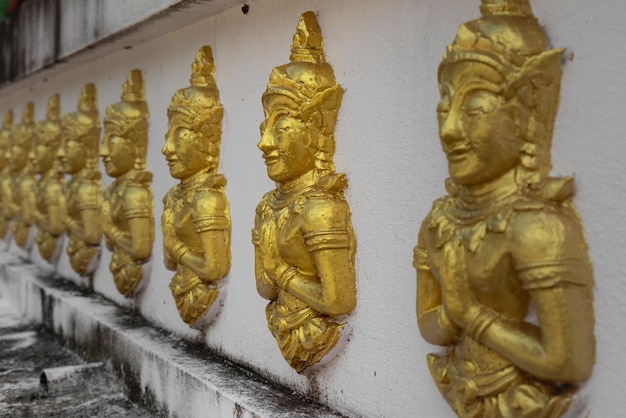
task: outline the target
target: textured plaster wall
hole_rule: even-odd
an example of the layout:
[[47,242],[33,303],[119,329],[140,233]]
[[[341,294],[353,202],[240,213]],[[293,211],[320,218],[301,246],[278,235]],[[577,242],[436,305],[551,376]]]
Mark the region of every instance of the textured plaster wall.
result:
[[[74,110],[81,86],[88,81],[98,84],[100,110],[118,100],[127,71],[133,68],[143,69],[151,114],[149,168],[154,171],[155,211],[158,219],[162,212],[161,198],[175,183],[160,152],[167,126],[166,109],[174,90],[187,86],[191,62],[199,46],[212,44],[217,68],[217,80],[224,109],[221,172],[225,174],[233,224],[232,246],[233,260],[223,308],[214,324],[203,334],[190,329],[179,319],[168,286],[172,274],[163,268],[162,239],[157,232],[150,284],[135,300],[125,300],[117,294],[108,271],[109,253],[104,249],[94,288],[120,304],[138,308],[146,318],[178,335],[201,340],[218,353],[348,414],[376,417],[453,417],[452,413],[437,392],[427,370],[425,355],[439,349],[422,342],[415,320],[415,272],[411,264],[418,227],[434,199],[443,194],[446,162],[438,142],[435,108],[438,100],[436,69],[447,44],[451,42],[460,23],[478,16],[479,0],[399,0],[392,2],[368,0],[258,0],[249,2],[250,12],[244,16],[239,6],[126,50],[122,49],[43,80],[38,79],[18,90],[0,91],[0,112],[13,107],[19,116],[26,100],[35,100],[38,120],[44,118],[46,97],[60,91],[63,113]],[[324,34],[327,55],[345,92],[337,129],[336,167],[347,174],[351,185],[347,193],[358,241],[357,259],[358,307],[351,320],[353,336],[337,358],[322,370],[308,376],[297,375],[285,364],[265,323],[265,301],[256,294],[250,236],[256,203],[272,187],[256,144],[263,115],[260,99],[272,67],[288,62],[291,40],[301,12],[315,10]],[[624,17],[626,2],[611,0],[600,6],[584,0],[554,0],[550,2],[533,1],[534,9],[555,47],[567,47],[560,108],[553,145],[554,175],[575,175],[579,191],[575,201],[585,224],[596,277],[595,305],[598,354],[594,374],[586,389],[593,417],[618,416],[626,407],[626,363],[623,352],[626,282],[622,277],[626,267],[626,224],[623,219],[626,141],[621,138],[621,122],[626,111],[626,82],[621,75],[626,64]],[[57,270],[75,279],[64,253]]]

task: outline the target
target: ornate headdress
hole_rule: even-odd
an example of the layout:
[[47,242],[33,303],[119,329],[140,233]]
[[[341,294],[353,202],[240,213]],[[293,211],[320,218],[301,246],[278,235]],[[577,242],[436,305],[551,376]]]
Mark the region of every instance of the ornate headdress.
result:
[[445,66],[459,61],[475,61],[494,68],[505,78],[503,93],[506,99],[517,99],[523,106],[525,114],[519,115],[520,123],[520,135],[527,143],[523,151],[522,164],[527,171],[527,177],[524,182],[531,183],[539,181],[547,176],[551,168],[550,149],[555,117],[558,107],[560,90],[562,49],[548,49],[549,45],[547,37],[533,13],[529,0],[483,0],[480,8],[483,17],[460,25],[455,41],[448,48],[439,67],[439,79]]
[[49,146],[55,153],[60,145],[61,126],[60,103],[60,98],[59,94],[55,94],[50,96],[47,103],[47,107],[46,120],[39,122],[38,125],[37,132],[38,142],[45,145]]
[[133,69],[128,74],[126,81],[123,86],[123,90],[120,102],[108,106],[105,113],[104,120],[105,126],[110,126],[117,131],[116,133],[125,138],[133,145],[135,153],[135,169],[140,170],[145,170],[146,166],[146,161],[148,137],[148,123],[149,113],[147,103],[145,99],[145,90],[143,78],[141,70]]
[[35,128],[35,110],[33,102],[28,102],[25,106],[22,115],[21,123],[18,127],[18,129],[14,131],[14,135],[11,135],[12,143],[23,148],[27,154],[32,147]]
[[221,140],[221,127],[223,115],[223,108],[220,102],[219,93],[215,80],[215,68],[211,46],[203,46],[197,53],[192,64],[192,74],[190,78],[190,86],[179,90],[175,93],[168,108],[168,117],[172,117],[174,113],[183,119],[194,132],[202,134],[203,139],[211,141],[209,143],[201,142],[202,150],[208,153],[216,163],[219,156],[219,147]]
[[22,115],[22,125],[30,125],[34,123],[35,115],[34,103],[32,102],[28,102],[25,106]]
[[97,93],[95,84],[87,82],[84,86],[79,97],[78,110],[70,113],[64,116],[62,126],[62,135],[65,140],[73,139],[82,144],[86,154],[87,168],[91,170],[97,169],[98,165],[98,158],[99,142],[101,130],[100,118],[97,103]]
[[13,111],[14,110],[10,109],[5,113],[5,115],[3,119],[3,124],[2,126],[3,130],[9,129],[9,128],[13,126],[14,120]]
[[[0,149],[8,149],[11,133],[14,128],[14,123],[13,110],[9,109],[5,114],[3,121],[2,128],[0,131]],[[0,151],[1,152],[5,151]]]
[[267,116],[274,108],[279,107],[288,109],[296,115],[299,115],[304,122],[311,122],[313,144],[317,150],[316,155],[316,167],[324,172],[334,172],[333,158],[335,150],[334,130],[343,93],[343,89],[336,81],[332,66],[326,60],[323,44],[323,37],[314,12],[309,11],[301,15],[291,47],[290,63],[277,67],[272,70],[266,90],[262,97],[263,106]]

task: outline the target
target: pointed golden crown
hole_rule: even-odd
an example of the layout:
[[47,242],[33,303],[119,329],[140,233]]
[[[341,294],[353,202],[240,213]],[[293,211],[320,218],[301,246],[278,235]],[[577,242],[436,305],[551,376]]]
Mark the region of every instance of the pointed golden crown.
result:
[[78,110],[70,113],[64,116],[62,126],[62,134],[64,138],[79,141],[84,145],[86,154],[90,168],[97,165],[97,160],[101,128],[100,123],[100,117],[97,102],[97,92],[95,84],[91,83],[84,84],[79,97]]
[[324,51],[323,38],[321,31],[314,12],[308,11],[301,15],[297,28],[293,38],[291,50],[290,61],[294,62],[298,61],[302,62],[321,63],[325,63],[326,59]]
[[191,125],[199,129],[208,123],[221,125],[223,110],[219,97],[219,92],[215,80],[215,68],[211,46],[203,46],[197,53],[191,67],[192,71],[190,79],[190,86],[179,90],[175,93],[168,108],[168,113],[176,112],[185,117]]
[[27,102],[23,110],[21,124],[17,128],[17,129],[11,137],[13,143],[19,146],[24,147],[28,150],[32,147],[32,142],[35,129],[35,109],[34,102]]
[[88,83],[84,85],[79,98],[78,110],[84,113],[89,113],[98,112],[97,99],[97,91],[94,83]]
[[8,109],[4,116],[2,128],[0,131],[0,153],[4,154],[4,151],[9,144],[11,133],[15,128],[14,126],[13,109]]
[[532,9],[528,0],[482,0],[481,9],[482,17],[465,23],[460,26],[455,40],[448,48],[439,69],[447,64],[458,61],[479,61],[491,66],[503,74],[508,73],[522,66],[530,56],[534,56],[548,50],[548,41],[545,33],[532,13]]
[[289,63],[276,67],[272,70],[266,90],[261,98],[266,116],[270,114],[276,108],[288,109],[295,114],[299,115],[304,121],[309,121],[313,117],[317,117],[315,127],[318,131],[318,135],[314,139],[314,144],[318,150],[316,156],[318,168],[327,171],[334,171],[334,166],[332,161],[335,149],[334,131],[342,98],[343,90],[336,81],[334,72],[332,67],[326,60],[323,43],[323,36],[314,12],[308,11],[301,15],[292,43],[290,59]]
[[123,90],[121,96],[121,101],[108,106],[106,110],[104,120],[105,124],[111,123],[121,127],[123,132],[131,131],[137,122],[145,120],[149,117],[149,113],[147,103],[145,99],[145,91],[144,82],[141,70],[137,69],[133,69],[128,73],[127,78],[123,86]]
[[3,119],[3,129],[7,129],[13,125],[14,121],[13,111],[14,110],[10,109],[5,113],[5,115]]
[[280,104],[298,110],[302,106],[312,100],[315,95],[330,88],[340,88],[336,81],[333,69],[326,61],[324,50],[322,33],[314,13],[310,11],[301,15],[291,47],[290,63],[275,67],[272,71],[267,88],[263,96],[263,105],[267,110],[272,102],[282,97],[290,99],[293,103],[284,103],[284,100],[279,100]]
[[480,9],[483,16],[494,15],[503,15],[526,16],[532,16],[533,12],[529,0],[483,0]]
[[128,73],[126,81],[123,85],[123,91],[121,96],[121,100],[125,102],[134,103],[140,103],[145,102],[145,87],[143,78],[142,71],[138,69],[133,69]]
[[55,94],[49,97],[47,104],[46,120],[40,121],[37,125],[36,136],[39,143],[47,145],[51,147],[56,151],[56,150],[60,144],[61,120],[60,98],[59,94]]
[[34,123],[35,119],[35,111],[34,102],[30,101],[32,102],[27,102],[27,103],[24,108],[22,115],[22,125],[26,125]]
[[52,121],[59,122],[61,118],[60,99],[60,95],[57,93],[49,97],[47,104],[47,110],[46,114],[47,120]]
[[106,110],[104,119],[105,127],[105,136],[112,132],[126,139],[129,144],[133,146],[135,155],[135,169],[144,170],[146,166],[146,161],[148,137],[148,122],[149,114],[148,107],[145,97],[145,88],[142,71],[138,69],[133,69],[128,73],[121,96],[121,101],[108,106]]
[[64,116],[63,121],[63,130],[77,137],[85,135],[91,131],[100,128],[99,114],[97,104],[97,92],[94,83],[86,83],[83,87],[79,96],[77,110]]

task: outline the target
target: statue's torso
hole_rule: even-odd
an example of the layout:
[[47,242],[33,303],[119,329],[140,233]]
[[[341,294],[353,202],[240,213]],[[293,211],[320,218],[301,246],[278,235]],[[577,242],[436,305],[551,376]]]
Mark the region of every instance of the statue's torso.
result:
[[71,180],[67,182],[65,190],[65,214],[71,219],[82,224],[82,219],[81,212],[86,209],[99,209],[102,198],[102,187],[99,172],[86,171],[74,175]]
[[[189,251],[203,253],[201,237],[196,230],[194,223],[195,210],[194,204],[200,193],[205,197],[210,196],[210,200],[221,203],[227,207],[227,198],[223,189],[220,185],[224,178],[220,175],[200,176],[194,183],[184,187],[179,185],[171,189],[164,198],[164,210],[162,218],[162,227],[164,236],[169,236],[183,244]],[[178,263],[177,272],[187,277],[195,277],[197,274]],[[223,209],[220,213],[203,213],[202,216],[227,216]]]
[[[441,275],[444,268],[444,247],[449,243],[460,239],[464,253],[465,263],[457,268],[465,273],[475,297],[480,303],[496,312],[508,320],[527,321],[530,313],[530,295],[524,288],[516,269],[516,256],[518,237],[523,229],[515,206],[523,206],[526,212],[530,201],[530,211],[540,214],[536,209],[544,207],[544,202],[533,202],[524,196],[513,196],[510,200],[496,209],[466,217],[456,216],[454,208],[454,197],[443,198],[436,202],[433,209],[424,222],[428,225],[426,237],[426,247],[430,269],[437,281],[441,282]],[[500,370],[510,365],[509,361],[496,352],[477,342],[467,335],[462,335],[455,347],[455,355],[468,374]]]
[[63,184],[62,178],[57,173],[45,173],[38,183],[36,188],[37,192],[35,198],[37,212],[44,216],[48,214],[48,208],[52,200],[61,198],[60,192],[62,192]]
[[112,225],[121,230],[128,232],[129,230],[128,220],[124,215],[124,193],[128,184],[117,185],[113,182],[105,191],[103,205],[103,214],[107,216]]

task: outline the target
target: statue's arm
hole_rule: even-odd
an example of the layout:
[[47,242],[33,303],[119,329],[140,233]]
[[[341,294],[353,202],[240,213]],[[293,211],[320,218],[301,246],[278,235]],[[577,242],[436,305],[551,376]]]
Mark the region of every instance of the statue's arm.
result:
[[427,249],[426,226],[423,222],[418,237],[418,244],[414,250],[414,265],[417,271],[417,293],[416,302],[418,326],[421,334],[425,340],[432,344],[444,346],[452,344],[459,338],[460,330],[448,317],[442,303],[442,292],[441,287],[431,270],[429,257]]
[[203,280],[213,282],[221,279],[227,275],[230,270],[230,225],[228,203],[225,194],[218,191],[202,191],[197,194],[192,203],[193,207],[192,214],[193,227],[201,242],[202,248],[201,252],[187,250],[184,243],[181,243],[176,256],[178,262],[195,273]]
[[260,213],[256,213],[255,220],[255,225],[252,231],[252,240],[255,250],[255,271],[256,287],[259,295],[268,300],[276,300],[278,296],[278,288],[276,284],[268,275],[265,270],[263,252],[260,246],[261,218]]
[[507,358],[523,370],[540,378],[571,383],[583,381],[589,378],[595,358],[594,325],[592,299],[593,276],[582,228],[575,215],[567,216],[563,213],[527,212],[514,226],[513,259],[524,287],[528,291],[538,319],[538,325],[497,317],[484,333],[481,341]]
[[109,227],[115,239],[115,245],[119,246],[129,255],[133,258],[139,260],[144,260],[150,258],[152,251],[152,247],[154,240],[153,211],[153,197],[151,191],[144,187],[129,187],[125,192],[123,198],[123,215],[128,222],[129,230],[128,232],[122,230],[111,224]]
[[0,187],[2,187],[2,212],[3,216],[7,219],[11,219],[14,217],[13,202],[13,194],[12,190],[11,181],[7,179],[2,179],[2,182],[0,183]]
[[15,219],[19,219],[19,215],[21,208],[21,202],[15,200],[19,200],[18,195],[19,191],[15,189],[17,186],[12,180],[9,187],[10,191],[9,192],[10,198],[9,203],[10,213],[11,217]]
[[178,241],[175,235],[174,224],[174,214],[170,204],[171,197],[170,195],[171,191],[166,194],[163,200],[164,206],[164,211],[161,220],[161,228],[163,236],[163,246],[164,264],[167,269],[171,271],[176,271],[177,267],[177,263],[173,251],[174,243],[178,242]]
[[30,226],[36,222],[37,215],[35,193],[35,183],[34,179],[27,177],[21,181],[19,186],[21,190],[20,194],[22,198],[20,210],[21,216],[22,221]]
[[63,195],[63,185],[59,183],[49,184],[45,189],[44,202],[47,209],[47,216],[42,216],[38,223],[41,223],[50,234],[54,236],[60,236],[64,231],[64,227],[62,215]]
[[352,254],[356,245],[351,227],[350,210],[346,202],[327,199],[311,199],[306,203],[302,213],[302,231],[305,237],[305,243],[315,263],[317,270],[317,276],[303,274],[294,268],[287,270],[282,276],[280,280],[282,288],[306,303],[315,310],[321,313],[333,316],[350,314],[356,308],[356,278],[354,262]]
[[88,245],[99,245],[102,233],[102,228],[100,216],[100,207],[102,190],[98,182],[90,181],[80,184],[76,192],[77,206],[80,212],[81,220],[80,224],[73,222],[72,225],[73,232]]

